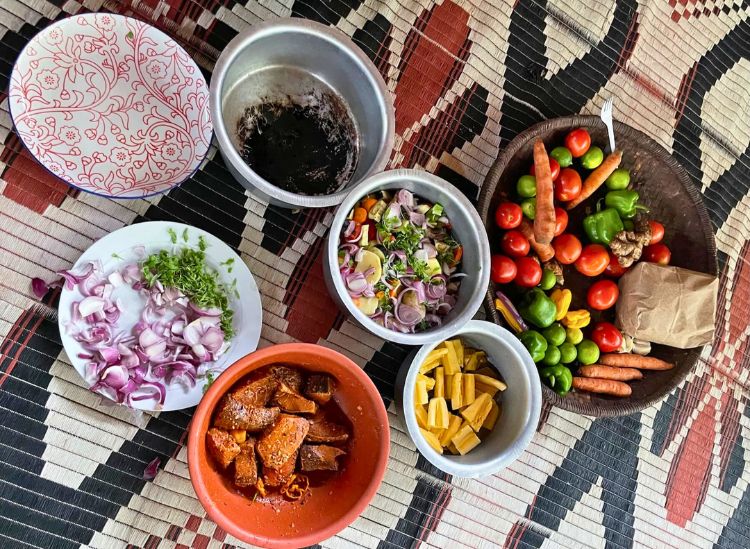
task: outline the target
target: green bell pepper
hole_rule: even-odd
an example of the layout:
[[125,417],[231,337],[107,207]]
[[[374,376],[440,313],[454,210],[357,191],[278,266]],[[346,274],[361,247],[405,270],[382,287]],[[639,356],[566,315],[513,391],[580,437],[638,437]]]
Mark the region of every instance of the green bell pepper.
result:
[[[583,223],[583,228],[589,239],[593,243],[608,245],[612,241],[616,234],[624,229],[620,215],[616,209],[609,207],[601,211],[594,213],[584,218]],[[624,192],[622,191],[612,191],[615,192]]]
[[557,309],[554,302],[539,288],[533,288],[525,293],[522,298],[518,310],[523,319],[540,328],[545,328],[551,325],[555,320]]
[[605,206],[616,210],[622,219],[632,219],[639,210],[648,210],[645,207],[638,204],[639,196],[639,192],[632,190],[615,190],[608,192],[605,196]]
[[535,363],[540,361],[544,358],[548,345],[544,337],[538,332],[534,330],[527,330],[518,336],[523,345],[526,347]]
[[573,376],[569,368],[559,363],[558,365],[550,366],[544,368],[540,370],[540,377],[545,380],[552,389],[560,396],[565,396],[569,391],[572,385]]

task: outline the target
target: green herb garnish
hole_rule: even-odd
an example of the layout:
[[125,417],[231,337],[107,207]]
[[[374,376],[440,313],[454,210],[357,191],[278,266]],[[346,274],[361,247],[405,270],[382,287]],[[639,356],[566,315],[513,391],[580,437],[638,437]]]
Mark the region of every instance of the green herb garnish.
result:
[[177,235],[174,229],[170,227],[170,228],[166,229],[170,237],[172,244],[176,244],[177,240]]
[[123,258],[117,253],[112,253],[111,256],[114,259],[123,260]]
[[427,262],[418,259],[410,258],[409,262],[413,270],[415,275],[423,281],[427,281],[430,280],[429,270],[430,268]]
[[217,272],[207,266],[205,259],[205,242],[199,241],[199,250],[183,248],[174,254],[162,249],[159,253],[150,255],[142,264],[142,272],[147,286],[152,287],[158,280],[165,287],[177,288],[189,298],[193,303],[202,308],[221,308],[221,328],[227,338],[231,338],[234,333],[232,325],[233,311],[229,308],[228,295],[232,291],[235,296],[239,297],[236,287],[236,278],[229,287],[219,282]]
[[207,371],[205,375],[206,381],[204,385],[203,386],[203,393],[205,394],[215,380],[215,379],[214,375],[212,371]]
[[184,242],[188,242],[188,230],[189,229],[185,228],[182,233],[182,238]]

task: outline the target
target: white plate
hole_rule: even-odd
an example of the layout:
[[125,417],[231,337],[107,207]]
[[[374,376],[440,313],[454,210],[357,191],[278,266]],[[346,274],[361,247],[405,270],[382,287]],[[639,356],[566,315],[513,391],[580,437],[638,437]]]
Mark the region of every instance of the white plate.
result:
[[164,192],[187,179],[198,167],[208,151],[212,133],[206,81],[195,62],[183,48],[161,31],[136,19],[110,13],[90,13],[71,16],[47,26],[29,42],[19,56],[12,71],[9,98],[10,113],[20,137],[33,156],[48,170],[71,185],[92,193],[115,198],[136,198]]
[[[259,291],[250,271],[240,257],[226,244],[211,234],[195,227],[173,222],[147,222],[132,225],[113,232],[94,243],[77,261],[72,270],[79,271],[90,262],[100,261],[105,275],[140,259],[137,247],[144,246],[147,255],[166,249],[177,250],[185,246],[197,249],[199,237],[203,237],[206,243],[206,264],[219,272],[219,281],[229,285],[235,280],[239,296],[229,296],[230,307],[234,310],[233,325],[235,332],[228,350],[215,362],[210,365],[211,371],[222,372],[239,359],[257,348],[262,324],[262,308]],[[152,411],[168,411],[188,408],[198,404],[203,394],[205,379],[200,378],[193,389],[180,382],[174,382],[166,387],[166,399],[162,406],[152,400],[133,402],[133,408]],[[78,353],[86,352],[74,338],[66,334],[65,326],[71,319],[72,303],[83,298],[77,287],[73,290],[63,289],[59,304],[59,325],[62,343],[71,363],[89,386],[94,382],[85,376],[86,359],[78,358]],[[126,284],[115,290],[114,296],[134,305],[121,314],[117,328],[129,332],[138,320],[144,301]],[[168,229],[177,234],[177,243],[173,244]],[[231,273],[226,262],[231,259],[235,260],[231,264]],[[186,229],[188,240],[184,242],[182,236]]]

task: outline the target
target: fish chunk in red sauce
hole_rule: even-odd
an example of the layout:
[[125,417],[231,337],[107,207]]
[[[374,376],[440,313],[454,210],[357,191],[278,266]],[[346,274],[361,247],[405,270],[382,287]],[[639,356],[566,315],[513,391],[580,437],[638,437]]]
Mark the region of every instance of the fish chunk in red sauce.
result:
[[251,498],[271,502],[276,499],[303,500],[312,488],[324,485],[329,478],[345,467],[352,432],[351,423],[336,402],[336,383],[334,378],[325,374],[313,373],[288,364],[276,364],[258,370],[242,379],[220,402],[215,411],[211,428],[205,436],[209,453],[226,473],[229,481],[244,494]]

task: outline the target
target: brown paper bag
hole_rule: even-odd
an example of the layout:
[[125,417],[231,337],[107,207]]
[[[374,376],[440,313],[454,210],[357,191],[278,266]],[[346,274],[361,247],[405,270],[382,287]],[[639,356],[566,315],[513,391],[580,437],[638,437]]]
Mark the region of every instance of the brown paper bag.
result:
[[641,261],[623,275],[619,282],[620,297],[617,303],[616,322],[623,333],[638,339],[685,349],[707,344],[713,339],[718,287],[718,279],[714,276],[685,269]]

